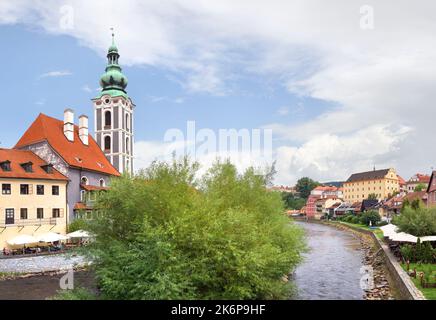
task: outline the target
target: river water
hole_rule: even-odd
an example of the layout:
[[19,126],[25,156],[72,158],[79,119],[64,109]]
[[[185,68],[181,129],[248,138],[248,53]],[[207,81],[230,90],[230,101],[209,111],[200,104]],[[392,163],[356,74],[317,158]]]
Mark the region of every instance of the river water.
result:
[[302,264],[298,266],[294,275],[294,280],[297,287],[297,299],[312,300],[359,300],[363,299],[364,292],[360,286],[362,260],[363,256],[360,245],[360,241],[354,237],[351,233],[339,230],[333,227],[315,223],[299,222],[294,222],[305,230],[308,244],[310,251],[304,255],[305,260]]

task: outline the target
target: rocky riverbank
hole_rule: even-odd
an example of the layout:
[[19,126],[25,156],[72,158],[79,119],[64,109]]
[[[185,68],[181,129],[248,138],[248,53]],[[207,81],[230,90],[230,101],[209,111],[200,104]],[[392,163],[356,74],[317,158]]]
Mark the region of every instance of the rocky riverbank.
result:
[[365,289],[365,294],[364,298],[367,300],[391,300],[395,299],[393,291],[389,283],[387,270],[384,265],[384,259],[383,254],[379,248],[374,244],[374,240],[371,236],[340,224],[335,223],[329,224],[341,230],[344,230],[350,232],[360,240],[363,253],[363,265],[372,267],[373,272],[374,286],[370,289]]

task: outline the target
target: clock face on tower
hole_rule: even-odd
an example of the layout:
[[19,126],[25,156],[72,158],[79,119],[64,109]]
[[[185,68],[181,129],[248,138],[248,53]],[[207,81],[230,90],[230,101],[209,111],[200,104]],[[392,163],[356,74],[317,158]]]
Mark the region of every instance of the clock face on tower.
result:
[[118,62],[119,56],[118,49],[113,41],[107,53],[108,63],[104,73],[101,77],[100,82],[102,88],[100,95],[93,99],[94,104],[95,122],[95,138],[107,158],[111,163],[120,173],[133,172],[133,114],[134,104],[126,92],[127,80]]

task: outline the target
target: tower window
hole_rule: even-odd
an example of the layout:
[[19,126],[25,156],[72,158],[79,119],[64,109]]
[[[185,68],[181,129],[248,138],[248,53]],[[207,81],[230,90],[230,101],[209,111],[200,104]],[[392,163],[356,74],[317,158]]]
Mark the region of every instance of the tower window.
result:
[[84,185],[88,185],[88,178],[84,176],[81,178],[81,184]]
[[105,129],[110,128],[111,126],[111,113],[110,111],[106,111],[105,114]]
[[126,123],[125,126],[127,131],[128,129],[129,131],[129,114],[126,114],[126,121],[125,119]]
[[106,136],[104,139],[104,151],[106,152],[110,152],[111,148],[111,138],[110,136]]
[[129,138],[126,138],[126,153],[129,153],[129,148],[130,150],[129,145]]

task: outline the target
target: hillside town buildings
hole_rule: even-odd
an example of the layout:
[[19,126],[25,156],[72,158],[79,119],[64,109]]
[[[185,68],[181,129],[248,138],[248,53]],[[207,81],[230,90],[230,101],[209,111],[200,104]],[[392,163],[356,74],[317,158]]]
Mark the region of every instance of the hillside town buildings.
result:
[[376,170],[352,174],[343,185],[344,191],[344,200],[349,202],[362,201],[368,198],[370,195],[374,195],[376,199],[381,200],[390,197],[400,191],[399,177],[393,168],[388,169]]

